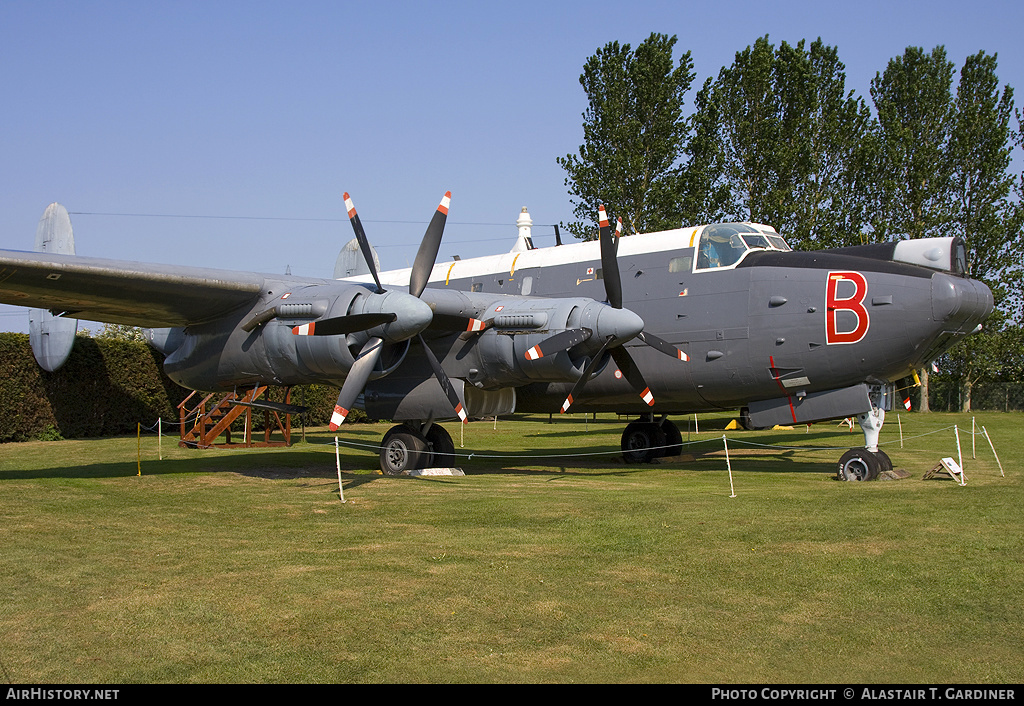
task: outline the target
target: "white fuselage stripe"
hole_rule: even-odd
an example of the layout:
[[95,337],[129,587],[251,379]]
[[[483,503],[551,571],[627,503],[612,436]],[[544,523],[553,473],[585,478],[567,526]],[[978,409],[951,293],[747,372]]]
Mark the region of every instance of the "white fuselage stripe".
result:
[[[529,269],[600,260],[600,247],[598,241],[589,241],[503,254],[435,264],[428,281],[433,282],[453,281],[512,272],[513,266],[518,273]],[[672,251],[693,247],[697,235],[704,226],[698,226],[646,234],[639,234],[622,237],[619,244],[619,257],[641,254]],[[411,268],[380,272],[381,283],[385,285],[408,286]],[[363,275],[346,279],[346,281],[372,282],[371,275]]]

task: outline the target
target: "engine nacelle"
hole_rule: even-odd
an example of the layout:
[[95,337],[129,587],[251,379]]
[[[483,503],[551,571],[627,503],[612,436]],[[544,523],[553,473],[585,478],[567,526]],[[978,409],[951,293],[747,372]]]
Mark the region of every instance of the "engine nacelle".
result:
[[[292,289],[277,297],[263,299],[227,325],[224,321],[187,328],[182,335],[182,339],[165,360],[165,369],[170,377],[180,384],[194,389],[214,390],[261,383],[280,385],[310,384],[314,383],[341,384],[362,344],[372,335],[390,340],[392,324],[384,324],[348,335],[308,336],[295,335],[291,328],[318,319],[388,311],[390,293],[379,295],[359,285],[338,283],[329,285],[311,285]],[[404,342],[395,342],[381,360],[391,368],[397,365],[407,348]],[[269,285],[268,292],[281,291],[286,288]],[[397,297],[409,297],[397,292]]]
[[[481,318],[490,323],[487,330],[473,338],[456,359],[445,362],[459,365],[458,375],[480,389],[491,390],[518,386],[534,382],[573,382],[579,379],[592,357],[599,352],[606,337],[616,334],[617,328],[609,323],[623,312],[591,299],[510,298],[492,306]],[[538,358],[528,358],[527,352],[550,337],[569,329],[590,331],[589,338],[569,348]]]

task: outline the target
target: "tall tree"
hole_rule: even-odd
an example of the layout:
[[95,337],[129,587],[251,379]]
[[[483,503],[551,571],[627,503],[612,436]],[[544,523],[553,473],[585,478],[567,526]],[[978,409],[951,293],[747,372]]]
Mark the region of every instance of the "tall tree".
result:
[[855,244],[869,212],[860,187],[867,179],[865,168],[870,162],[872,123],[867,104],[845,88],[845,69],[835,49],[816,39],[808,49],[804,40],[793,46],[784,42],[776,49],[766,36],[736,54],[734,64],[721,70],[716,81],[707,83],[697,96],[693,135],[687,145],[689,176],[685,198],[693,220],[713,220],[725,211],[730,218],[770,223],[803,247]]
[[878,115],[878,204],[873,225],[878,239],[883,240],[895,237],[919,238],[940,235],[949,218],[949,163],[945,155],[953,114],[951,91],[953,64],[947,60],[944,47],[938,46],[928,55],[920,47],[908,47],[902,56],[891,59],[886,69],[872,80],[871,93]]
[[[845,86],[845,65],[839,60],[837,48],[824,45],[819,37],[799,59],[808,64],[807,98],[803,101],[808,107],[797,127],[808,150],[799,177],[794,183],[795,199],[795,218],[792,235],[797,245],[804,248],[839,247],[858,244],[865,239],[871,211],[868,195],[876,146],[874,137],[875,122],[865,101]],[[799,81],[799,73],[790,72],[790,81]]]
[[740,209],[726,176],[727,153],[721,133],[722,117],[713,80],[709,78],[695,97],[690,136],[684,150],[686,157],[686,167],[682,176],[681,205],[684,221],[691,224],[708,223],[735,220]]
[[[1013,90],[1009,87],[1000,88],[996,73],[997,57],[980,52],[966,59],[957,91],[947,154],[950,173],[951,219],[967,242],[969,253],[968,262],[970,274],[996,288],[999,274],[1016,264],[1020,256],[1019,212],[1009,200],[1016,180],[1010,171],[1013,143],[1010,122],[1013,112]],[[1002,292],[996,294],[1002,300]]]
[[[871,84],[871,94],[878,116],[878,153],[874,194],[877,204],[872,224],[876,239],[883,240],[899,237],[919,238],[943,235],[950,216],[949,184],[950,176],[946,151],[953,111],[951,96],[953,64],[947,60],[944,47],[938,46],[928,55],[920,47],[908,47],[902,56],[891,59],[884,72],[876,75]],[[921,374],[921,411],[928,412],[929,369],[925,368]]]
[[673,57],[677,37],[653,33],[633,51],[629,44],[608,43],[586,61],[580,81],[590,103],[583,115],[584,142],[576,153],[557,160],[567,173],[566,180],[577,220],[566,227],[579,238],[595,239],[594,215],[597,203],[605,203],[611,215],[621,217],[627,231],[649,231],[679,227],[682,220],[679,194],[682,175],[680,159],[688,126],[683,113],[684,97],[693,82],[693,66],[689,51],[676,61]]
[[[1024,326],[1024,263],[1017,259],[1012,270],[1016,285],[1008,289],[1004,303],[1004,308],[1010,320],[1017,326]],[[1011,200],[1012,218],[1011,223],[1016,225],[1019,230],[1024,222],[1024,169],[1015,180]],[[1013,136],[1017,149],[1024,149],[1024,118],[1019,110],[1016,113],[1018,127]]]
[[1009,122],[1013,113],[1013,90],[1009,87],[1000,88],[996,73],[997,57],[980,52],[967,58],[961,72],[954,104],[946,156],[949,170],[950,219],[952,231],[964,237],[968,250],[968,271],[971,276],[986,282],[993,292],[997,309],[978,334],[972,336],[944,356],[943,366],[956,376],[961,386],[961,398],[964,411],[970,411],[972,390],[976,382],[999,378],[1013,358],[1019,357],[1016,347],[1019,323],[1014,323],[1013,309],[1016,299],[1007,295],[1021,289],[1020,251],[1023,244],[1020,205],[1010,200],[1016,180],[1010,170],[1014,134]]
[[737,53],[733,65],[722,69],[714,86],[712,99],[720,119],[720,137],[724,154],[724,178],[742,220],[754,220],[771,224],[781,231],[790,223],[781,221],[780,198],[787,198],[779,190],[780,176],[791,170],[794,153],[791,146],[781,145],[782,125],[779,94],[773,77],[774,49],[766,36],[757,40],[753,46]]

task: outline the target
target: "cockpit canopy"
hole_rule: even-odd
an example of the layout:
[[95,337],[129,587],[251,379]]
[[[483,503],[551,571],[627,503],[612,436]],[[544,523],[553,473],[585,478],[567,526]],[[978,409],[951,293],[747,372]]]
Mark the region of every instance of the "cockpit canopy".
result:
[[745,223],[725,223],[706,226],[701,233],[697,247],[697,259],[696,270],[733,267],[740,261],[747,252],[757,249],[787,251],[792,250],[785,241],[775,230],[768,226]]

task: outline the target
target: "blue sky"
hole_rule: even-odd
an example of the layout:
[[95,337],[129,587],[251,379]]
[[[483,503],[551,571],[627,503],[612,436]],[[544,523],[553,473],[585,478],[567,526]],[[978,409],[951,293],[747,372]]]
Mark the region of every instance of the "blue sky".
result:
[[[57,200],[70,210],[79,254],[152,262],[187,264],[329,277],[340,245],[352,238],[340,195],[349,190],[385,268],[408,266],[430,215],[446,189],[454,194],[440,259],[494,254],[511,248],[519,209],[528,206],[539,244],[552,244],[550,224],[572,219],[571,205],[556,158],[577,150],[586,100],[577,80],[586,58],[612,39],[635,46],[653,31],[677,35],[679,51],[691,50],[699,84],[765,33],[775,43],[819,38],[836,47],[847,68],[848,86],[867,98],[871,79],[908,46],[944,46],[957,67],[978,49],[999,55],[1000,81],[1024,91],[1023,9],[1020,2],[682,2],[524,1],[513,3],[461,2],[63,2],[0,0],[0,248],[32,249],[36,224],[47,204]],[[27,311],[7,306],[0,309],[0,330],[27,330]],[[88,215],[103,213],[190,216],[173,218]]]

